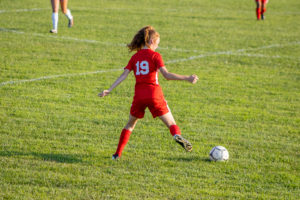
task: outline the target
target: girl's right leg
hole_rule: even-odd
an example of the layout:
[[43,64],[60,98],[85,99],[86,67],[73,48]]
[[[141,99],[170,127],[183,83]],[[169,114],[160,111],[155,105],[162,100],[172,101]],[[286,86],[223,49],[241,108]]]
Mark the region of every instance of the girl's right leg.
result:
[[161,116],[158,117],[165,123],[165,124],[169,129],[171,134],[177,143],[179,143],[185,150],[189,152],[192,151],[192,147],[191,143],[182,137],[181,134],[180,128],[177,126],[173,116],[171,112],[169,112]]
[[51,32],[49,33],[57,33],[58,19],[58,14],[59,4],[59,0],[51,0],[52,10],[52,17],[53,29],[49,31]]
[[128,122],[122,131],[120,137],[118,146],[116,152],[112,157],[113,160],[118,159],[120,157],[121,157],[123,149],[124,149],[136,124],[138,120],[139,119],[135,117],[130,114]]
[[266,0],[262,0],[261,5],[261,19],[264,20],[264,14],[266,11],[266,3],[267,1]]

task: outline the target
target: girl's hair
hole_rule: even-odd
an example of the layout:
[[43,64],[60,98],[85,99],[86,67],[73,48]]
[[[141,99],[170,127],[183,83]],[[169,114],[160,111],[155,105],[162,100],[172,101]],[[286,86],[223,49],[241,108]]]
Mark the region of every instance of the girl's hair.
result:
[[151,26],[148,26],[144,27],[136,33],[136,34],[132,40],[130,44],[127,45],[127,48],[128,46],[130,52],[134,51],[138,51],[144,47],[146,45],[147,47],[151,47],[150,46],[149,42],[150,44],[151,39],[153,39],[155,40],[160,37],[159,33],[155,31],[155,29]]

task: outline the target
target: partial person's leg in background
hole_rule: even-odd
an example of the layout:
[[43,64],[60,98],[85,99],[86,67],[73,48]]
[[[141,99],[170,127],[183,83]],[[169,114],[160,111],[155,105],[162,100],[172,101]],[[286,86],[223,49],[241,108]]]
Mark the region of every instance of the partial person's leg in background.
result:
[[261,19],[264,20],[265,16],[264,18],[264,14],[266,11],[266,5],[267,1],[266,0],[262,0],[261,7]]
[[74,24],[73,17],[70,10],[68,8],[68,0],[60,0],[61,7],[62,11],[68,19],[69,20],[68,27],[70,27],[70,29],[73,25]]
[[256,3],[257,8],[256,6],[256,12],[257,20],[260,20],[261,16],[261,2],[260,1],[262,0],[257,0]]
[[51,0],[52,10],[52,22],[53,26],[52,30],[49,31],[52,33],[57,33],[58,25],[58,14],[59,4],[59,0]]

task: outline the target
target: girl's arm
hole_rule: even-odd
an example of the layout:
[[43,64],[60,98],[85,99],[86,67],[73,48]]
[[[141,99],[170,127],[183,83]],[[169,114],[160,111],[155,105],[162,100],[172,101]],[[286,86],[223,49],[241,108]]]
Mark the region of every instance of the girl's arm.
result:
[[181,75],[169,72],[168,71],[166,68],[167,67],[162,67],[161,66],[160,71],[164,77],[165,78],[168,80],[185,80],[191,82],[193,84],[195,84],[198,80],[198,79],[197,75],[191,75],[189,76]]
[[104,90],[100,93],[98,95],[99,97],[103,97],[106,96],[116,87],[124,80],[125,80],[130,72],[128,69],[125,69],[123,73],[120,76],[112,85],[108,90]]

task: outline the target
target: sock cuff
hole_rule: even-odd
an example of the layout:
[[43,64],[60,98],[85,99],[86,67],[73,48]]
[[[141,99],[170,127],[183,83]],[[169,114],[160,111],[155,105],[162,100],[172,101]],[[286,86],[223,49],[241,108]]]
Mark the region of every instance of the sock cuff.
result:
[[258,20],[260,20],[261,14],[261,9],[260,8],[256,8],[256,15]]
[[177,135],[181,135],[181,133],[180,128],[176,125],[171,125],[170,128],[170,132],[172,136]]
[[68,8],[65,14],[65,17],[66,15],[68,19],[72,20],[73,17],[70,10]]
[[121,133],[121,138],[126,138],[130,137],[131,133],[132,132],[124,128]]
[[53,28],[55,30],[57,30],[58,22],[58,13],[53,12],[52,14],[52,18]]
[[121,133],[118,146],[115,154],[116,154],[120,157],[121,157],[123,149],[125,148],[125,146],[127,143],[130,137],[131,133],[132,132],[124,128]]
[[124,128],[122,131],[123,134],[123,132],[127,134],[131,134],[131,131]]

